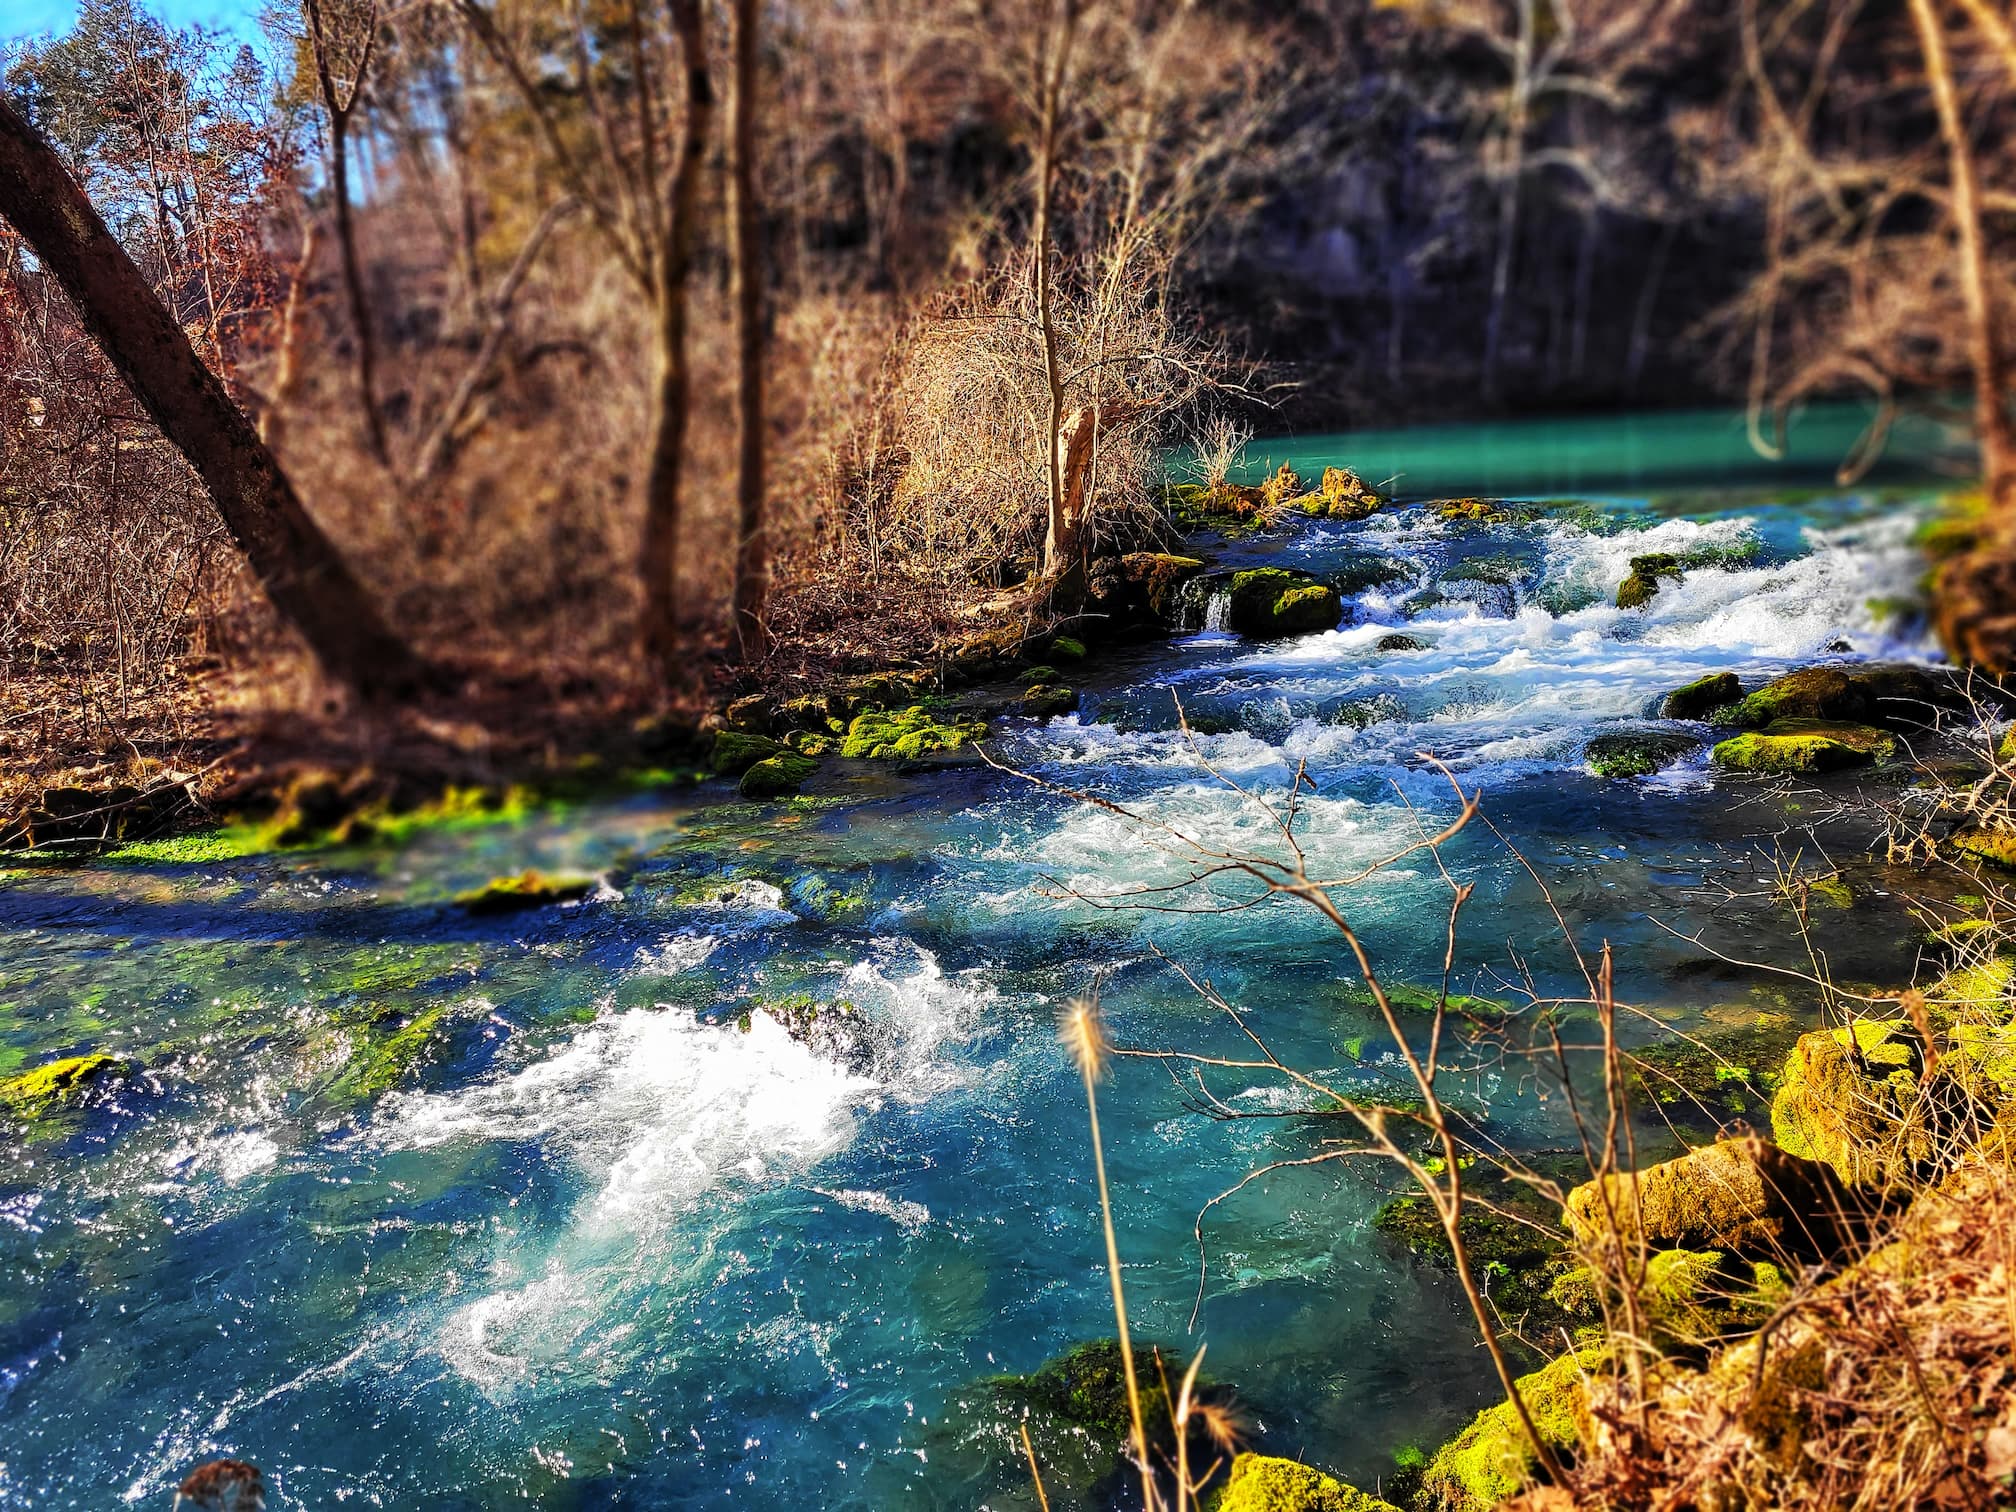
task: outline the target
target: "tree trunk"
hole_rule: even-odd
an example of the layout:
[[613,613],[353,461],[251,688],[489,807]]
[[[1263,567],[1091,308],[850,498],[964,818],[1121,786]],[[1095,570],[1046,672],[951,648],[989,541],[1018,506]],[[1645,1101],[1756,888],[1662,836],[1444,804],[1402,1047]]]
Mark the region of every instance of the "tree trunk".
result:
[[201,477],[225,524],[281,617],[298,630],[323,670],[371,700],[408,693],[426,679],[427,668],[385,624],[369,596],[299,501],[286,475],[90,203],[55,153],[4,98],[0,96],[0,209],[66,291],[88,329],[154,420]]
[[764,618],[769,582],[769,556],[766,519],[765,304],[765,280],[756,187],[760,0],[735,0],[733,49],[734,87],[731,108],[731,231],[735,272],[735,318],[738,364],[739,457],[738,462],[738,528],[731,622],[738,656],[747,661],[768,648]]
[[1961,285],[1967,313],[1981,471],[1988,502],[1981,540],[1974,549],[1946,564],[1935,585],[1935,622],[1942,638],[1956,658],[1998,674],[2016,670],[2016,444],[2004,398],[2006,364],[1993,297],[1971,150],[1949,64],[1944,33],[1932,0],[1909,0],[1947,152]]
[[698,191],[714,106],[699,0],[672,0],[671,15],[680,38],[686,73],[686,121],[669,188],[666,224],[655,278],[657,380],[639,567],[644,599],[642,631],[646,661],[661,687],[674,687],[685,674],[678,617],[678,550],[681,473],[690,402],[690,367],[687,350],[688,286]]
[[1532,61],[1537,29],[1536,0],[1518,0],[1518,31],[1515,43],[1507,125],[1507,161],[1502,167],[1504,178],[1500,186],[1497,245],[1494,259],[1483,358],[1483,397],[1491,403],[1498,397],[1498,373],[1507,300],[1518,229],[1518,213],[1523,174]]
[[1043,570],[1046,577],[1054,577],[1075,563],[1076,541],[1064,518],[1064,483],[1060,452],[1065,397],[1054,314],[1051,257],[1053,201],[1061,98],[1078,15],[1077,0],[1061,0],[1061,12],[1054,39],[1046,35],[1040,94],[1036,172],[1033,281],[1044,359],[1047,397],[1045,474],[1048,492]]

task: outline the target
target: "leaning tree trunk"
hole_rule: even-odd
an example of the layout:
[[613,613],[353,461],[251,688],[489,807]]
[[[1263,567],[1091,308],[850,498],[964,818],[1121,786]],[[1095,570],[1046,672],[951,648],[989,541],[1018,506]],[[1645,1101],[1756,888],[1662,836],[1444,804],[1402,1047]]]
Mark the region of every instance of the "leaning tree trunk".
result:
[[731,231],[735,269],[735,322],[738,357],[739,458],[738,463],[738,528],[732,604],[732,626],[738,655],[745,660],[761,654],[767,647],[765,615],[770,570],[766,519],[764,325],[764,275],[756,189],[756,151],[759,0],[735,0],[733,51],[734,85],[731,107]]
[[304,508],[277,462],[105,224],[60,159],[4,97],[0,97],[0,210],[65,289],[87,328],[155,421],[201,477],[224,523],[280,615],[298,630],[323,670],[370,700],[408,693],[424,680],[427,668],[387,626],[362,586]]
[[684,134],[672,172],[665,230],[656,272],[657,384],[639,563],[644,602],[642,630],[646,662],[662,688],[675,687],[685,675],[678,618],[678,553],[683,455],[690,410],[690,362],[687,349],[688,285],[698,192],[714,106],[699,0],[674,0],[669,10],[680,39],[686,74],[686,116]]
[[1936,584],[1936,622],[1942,638],[1957,658],[1999,674],[2016,670],[2016,442],[2005,399],[2007,357],[2001,342],[1981,218],[1978,187],[1966,127],[1949,64],[1944,33],[1932,0],[1909,0],[1947,151],[1961,286],[1969,325],[1969,358],[1973,372],[1979,453],[1987,504],[1981,539],[1975,548],[1946,565]]

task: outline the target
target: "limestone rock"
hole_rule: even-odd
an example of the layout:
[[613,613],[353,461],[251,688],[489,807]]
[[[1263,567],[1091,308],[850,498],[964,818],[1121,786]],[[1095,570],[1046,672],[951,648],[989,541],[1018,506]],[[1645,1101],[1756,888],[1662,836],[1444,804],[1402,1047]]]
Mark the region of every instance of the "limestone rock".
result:
[[1722,1141],[1632,1174],[1619,1174],[1583,1183],[1568,1195],[1564,1219],[1585,1250],[1607,1243],[1614,1226],[1631,1243],[1642,1233],[1645,1242],[1664,1248],[1776,1253],[1783,1250],[1831,1254],[1840,1237],[1837,1219],[1842,1194],[1832,1171],[1825,1165],[1753,1137]]

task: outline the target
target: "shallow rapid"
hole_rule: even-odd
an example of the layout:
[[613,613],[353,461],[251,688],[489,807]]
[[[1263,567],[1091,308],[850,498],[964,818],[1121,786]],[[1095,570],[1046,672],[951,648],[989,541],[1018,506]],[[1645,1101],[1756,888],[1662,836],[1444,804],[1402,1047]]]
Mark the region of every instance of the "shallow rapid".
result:
[[[1178,882],[1185,866],[1123,817],[986,767],[852,772],[786,804],[739,804],[724,785],[426,836],[404,850],[0,874],[0,1075],[86,1050],[120,1055],[135,1072],[87,1110],[0,1151],[0,1507],[162,1506],[192,1463],[226,1452],[261,1464],[288,1507],[847,1508],[1034,1506],[987,1382],[1112,1331],[1081,1089],[1054,1034],[1059,1003],[1096,987],[1119,1044],[1225,1054],[1233,1032],[1161,957],[1180,962],[1240,1006],[1285,1060],[1366,1090],[1400,1090],[1395,1058],[1322,921],[1286,902],[1226,913],[1113,910],[1087,896]],[[1926,489],[1625,498],[1584,476],[1530,520],[1474,526],[1413,509],[1221,546],[1218,566],[1280,564],[1362,580],[1337,631],[1257,644],[1220,629],[1207,597],[1192,633],[1090,663],[1077,715],[1002,726],[989,748],[1001,762],[1231,847],[1269,846],[1269,817],[1234,786],[1276,797],[1303,770],[1302,842],[1333,873],[1370,864],[1453,811],[1453,779],[1531,862],[1583,945],[1615,948],[1620,994],[1683,1027],[1814,1011],[1794,987],[1708,956],[1789,957],[1767,882],[1777,849],[1862,843],[1763,786],[1713,775],[1703,754],[1644,781],[1601,781],[1582,764],[1592,734],[1649,723],[1661,693],[1717,670],[1755,679],[1820,657],[1928,659],[1912,533]],[[1278,1171],[1210,1211],[1197,1327],[1198,1211],[1261,1164],[1308,1153],[1323,1133],[1304,1118],[1209,1119],[1155,1061],[1122,1058],[1101,1093],[1120,1233],[1138,1335],[1194,1350],[1239,1397],[1255,1444],[1372,1486],[1409,1444],[1431,1448],[1493,1393],[1455,1288],[1370,1225],[1394,1177],[1359,1162]],[[1459,926],[1459,987],[1497,996],[1523,971],[1543,996],[1572,980],[1544,895],[1494,835],[1475,825],[1446,848],[1452,876],[1477,888]],[[1352,916],[1393,981],[1438,981],[1449,894],[1431,859],[1415,856],[1351,893]],[[1892,980],[1912,966],[1909,918],[1873,866],[1820,927],[1842,978]],[[446,904],[455,890],[528,865],[596,870],[606,883],[581,904],[474,920]],[[1559,1099],[1511,1066],[1464,1079],[1498,1138],[1538,1150],[1566,1141]],[[798,996],[853,1006],[834,1035],[807,1044],[753,1006]],[[1207,1084],[1224,1110],[1293,1113],[1303,1104],[1257,1073],[1220,1071]],[[1641,611],[1613,606],[1630,558],[1656,551],[1690,564]],[[1060,1474],[1056,1505],[1097,1505],[1113,1486]],[[1222,878],[1185,897],[1246,897]]]

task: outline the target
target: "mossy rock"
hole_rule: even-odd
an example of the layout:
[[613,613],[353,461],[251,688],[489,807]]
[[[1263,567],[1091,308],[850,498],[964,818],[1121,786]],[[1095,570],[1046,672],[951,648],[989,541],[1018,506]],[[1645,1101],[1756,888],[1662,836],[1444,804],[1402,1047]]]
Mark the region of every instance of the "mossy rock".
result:
[[1051,655],[1070,660],[1082,660],[1088,655],[1087,646],[1081,641],[1071,636],[1059,635],[1052,638],[1048,650]]
[[1743,698],[1733,711],[1734,722],[1746,728],[1763,728],[1780,719],[1863,721],[1875,713],[1875,698],[1870,688],[1840,667],[1816,666],[1797,670],[1775,679]]
[[568,873],[549,874],[530,868],[516,875],[495,878],[480,887],[456,895],[452,902],[473,916],[497,915],[579,900],[595,889],[596,879],[592,876]]
[[1683,733],[1666,731],[1623,731],[1599,735],[1590,740],[1584,752],[1585,763],[1596,776],[1607,778],[1634,778],[1652,775],[1697,750],[1703,743],[1699,737]]
[[[1439,1512],[1488,1512],[1529,1485],[1539,1467],[1516,1409],[1507,1400],[1484,1410],[1455,1438],[1438,1450],[1425,1470],[1415,1506]],[[1514,1383],[1541,1439],[1554,1451],[1575,1453],[1589,1436],[1590,1418],[1585,1379],[1607,1365],[1607,1349],[1593,1347],[1563,1356]]]
[[761,761],[791,753],[787,745],[766,735],[740,730],[723,728],[716,733],[709,759],[709,769],[717,775],[739,776]]
[[1363,519],[1385,507],[1388,501],[1351,469],[1331,466],[1325,468],[1318,486],[1308,494],[1292,500],[1294,505],[1310,516],[1347,520]]
[[1227,1479],[1212,1505],[1213,1512],[1400,1512],[1393,1504],[1363,1492],[1297,1461],[1242,1452],[1234,1460]]
[[1064,686],[1039,684],[1028,689],[1019,700],[1020,713],[1045,718],[1072,712],[1079,706],[1079,695],[1075,690]]
[[1054,684],[1061,681],[1061,675],[1054,667],[1047,665],[1039,665],[1029,668],[1017,675],[1015,682],[1027,686],[1033,686],[1041,684]]
[[1629,573],[1618,588],[1615,601],[1619,609],[1640,609],[1657,595],[1662,580],[1683,581],[1685,574],[1683,561],[1678,555],[1670,553],[1648,553],[1630,559]]
[[1137,552],[1123,555],[1118,562],[1122,576],[1130,584],[1152,615],[1166,618],[1174,608],[1181,585],[1205,571],[1205,563],[1198,558],[1160,552]]
[[445,1040],[446,1008],[434,1007],[412,1014],[390,1011],[369,1022],[348,1028],[349,1053],[342,1068],[321,1091],[326,1099],[339,1102],[368,1102],[400,1083]]
[[[1453,992],[1443,994],[1440,988],[1403,983],[1381,983],[1388,1000],[1396,1010],[1409,1014],[1431,1015],[1444,1006],[1449,1014],[1479,1023],[1497,1023],[1511,1016],[1514,1007],[1510,1001],[1478,995]],[[1359,991],[1352,995],[1368,1003],[1372,1001],[1369,992]]]
[[[1554,1295],[1554,1286],[1572,1265],[1560,1237],[1540,1203],[1520,1201],[1515,1193],[1493,1194],[1489,1208],[1476,1200],[1468,1202],[1458,1224],[1468,1258],[1498,1316],[1529,1334],[1544,1335],[1568,1321]],[[1373,1227],[1442,1270],[1454,1273],[1454,1255],[1439,1217],[1426,1197],[1411,1192],[1389,1199],[1376,1213]]]
[[803,750],[803,745],[817,742],[820,752],[829,744],[823,737],[814,736],[802,743],[799,752],[785,751],[758,761],[744,772],[739,784],[740,795],[746,799],[762,800],[795,794],[817,768],[816,752]]
[[0,1082],[0,1106],[13,1118],[34,1118],[81,1102],[98,1082],[128,1074],[128,1063],[111,1054],[96,1052],[54,1060]]
[[1396,652],[1421,651],[1429,649],[1429,643],[1413,635],[1395,632],[1381,637],[1375,644],[1375,649],[1381,652]]
[[1693,720],[1707,719],[1718,711],[1738,704],[1743,697],[1740,681],[1735,674],[1724,672],[1710,674],[1670,692],[1661,701],[1659,711],[1662,717],[1670,719]]
[[[1772,1108],[1772,1128],[1782,1148],[1827,1165],[1846,1183],[1884,1188],[1909,1179],[1940,1157],[1955,1116],[1967,1112],[1944,1092],[1983,1092],[1965,1085],[1966,1055],[1944,1057],[1937,1088],[1926,1089],[1926,1049],[1917,1028],[1907,1019],[1861,1019],[1843,1027],[1804,1034],[1786,1058]],[[1993,1064],[1995,1045],[1983,1043]]]
[[1398,558],[1375,552],[1353,553],[1322,573],[1322,579],[1344,596],[1354,596],[1370,590],[1411,584],[1415,578],[1414,570]]
[[[1664,1249],[1648,1255],[1639,1274],[1637,1310],[1652,1345],[1662,1352],[1698,1353],[1721,1338],[1753,1328],[1766,1320],[1784,1295],[1788,1283],[1779,1267],[1769,1260],[1739,1261],[1713,1250]],[[1557,1282],[1552,1296],[1563,1310],[1594,1325],[1602,1322],[1602,1286],[1589,1268],[1576,1266]]]
[[988,733],[984,722],[955,718],[941,722],[920,706],[898,711],[868,711],[854,717],[839,748],[842,756],[855,759],[910,760],[936,753],[955,751]]
[[1235,631],[1252,638],[1273,638],[1334,629],[1342,619],[1342,603],[1337,591],[1303,573],[1275,568],[1259,568],[1234,573],[1230,583],[1228,622]]
[[1673,1038],[1631,1053],[1630,1094],[1639,1111],[1663,1122],[1713,1132],[1739,1119],[1761,1125],[1768,1120],[1770,1101],[1785,1056],[1799,1032],[1783,1015],[1759,1014],[1754,1025],[1710,1030],[1683,1038]]
[[1361,730],[1383,722],[1395,722],[1405,720],[1408,716],[1405,704],[1393,694],[1378,694],[1369,698],[1344,700],[1329,711],[1325,717],[1327,723]]
[[1869,765],[1889,757],[1895,749],[1894,737],[1873,726],[1826,719],[1781,718],[1756,731],[1734,737],[1715,745],[1711,758],[1717,767],[1766,775],[1809,775]]
[[1539,511],[1528,506],[1513,504],[1503,500],[1466,497],[1431,501],[1425,507],[1433,515],[1447,522],[1483,525],[1497,525],[1527,523],[1539,517]]
[[1569,1193],[1563,1217],[1583,1250],[1596,1252],[1613,1244],[1613,1232],[1629,1245],[1642,1241],[1663,1248],[1773,1254],[1787,1252],[1832,1255],[1841,1239],[1835,1216],[1841,1211],[1841,1190],[1829,1166],[1753,1137],[1720,1141],[1640,1171],[1585,1182]]
[[1994,830],[1973,829],[1956,832],[1948,838],[1947,844],[1964,855],[1999,867],[2016,870],[2016,833]]

